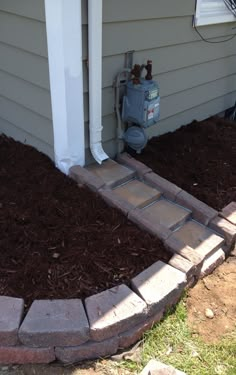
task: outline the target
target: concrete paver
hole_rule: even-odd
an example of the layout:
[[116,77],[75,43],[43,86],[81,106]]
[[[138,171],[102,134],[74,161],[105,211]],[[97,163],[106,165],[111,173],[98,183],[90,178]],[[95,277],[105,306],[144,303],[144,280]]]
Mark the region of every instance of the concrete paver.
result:
[[93,164],[85,168],[89,171],[93,173],[102,179],[107,186],[112,187],[119,185],[131,179],[135,176],[135,172],[129,169],[122,165],[121,165],[110,159],[105,161],[100,165],[98,164]]
[[117,195],[134,206],[135,207],[143,208],[143,207],[148,205],[160,198],[161,194],[161,192],[147,185],[140,181],[134,179],[127,183],[119,187],[118,187],[113,191],[115,195]]
[[189,217],[191,215],[191,211],[185,209],[181,207],[166,200],[163,199],[153,204],[148,207],[143,209],[144,212],[150,216],[154,223],[156,223],[162,225],[162,226],[172,230],[184,223]]

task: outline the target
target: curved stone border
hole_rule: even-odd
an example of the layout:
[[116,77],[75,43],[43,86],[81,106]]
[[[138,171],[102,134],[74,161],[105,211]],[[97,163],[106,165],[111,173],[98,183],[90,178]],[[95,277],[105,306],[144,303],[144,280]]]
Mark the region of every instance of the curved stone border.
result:
[[[163,237],[164,243],[174,254],[168,264],[158,261],[131,280],[130,287],[123,284],[87,298],[83,301],[78,299],[66,300],[35,300],[31,306],[23,321],[24,300],[0,295],[0,364],[49,363],[57,359],[65,363],[70,363],[107,356],[114,354],[120,349],[124,349],[135,343],[147,329],[151,328],[153,324],[161,320],[165,311],[178,302],[184,289],[195,284],[199,278],[208,274],[226,258],[223,250],[218,248],[207,255],[203,257],[188,247],[170,237],[168,233],[159,228],[159,235]],[[135,171],[138,176],[152,185],[159,188],[168,199],[180,202],[191,209],[195,218],[222,235],[226,240],[226,251],[235,243],[236,225],[225,218],[228,208],[218,215],[217,212],[168,181],[153,173],[150,168],[132,158],[128,154],[119,155],[119,162],[123,163]],[[118,208],[131,218],[135,221],[135,210],[125,203],[122,199],[114,198],[101,179],[83,168],[76,166],[71,169],[70,175],[80,184],[86,184],[93,190],[99,192],[108,203]],[[143,227],[147,224],[143,218]],[[153,233],[158,234],[152,227]]]
[[[12,363],[16,364],[31,363],[48,363],[58,359],[63,362],[70,363],[111,355],[116,353],[118,349],[127,348],[138,340],[146,330],[162,318],[166,309],[176,304],[187,284],[187,274],[168,264],[158,261],[150,267],[131,280],[130,288],[123,284],[87,298],[83,301],[78,299],[66,300],[35,300],[31,306],[23,321],[22,320],[24,300],[2,296],[0,300],[1,319],[0,324],[0,363],[7,364]],[[188,264],[183,264],[182,268],[190,269]]]

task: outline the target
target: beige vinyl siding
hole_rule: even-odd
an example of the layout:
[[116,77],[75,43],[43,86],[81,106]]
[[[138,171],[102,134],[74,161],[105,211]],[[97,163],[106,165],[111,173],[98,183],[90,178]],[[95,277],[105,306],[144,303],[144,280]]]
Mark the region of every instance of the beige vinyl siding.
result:
[[[104,147],[111,157],[116,154],[116,118],[114,112],[114,91],[112,85],[117,73],[124,67],[124,53],[134,49],[134,63],[144,64],[148,58],[153,59],[153,68],[154,78],[160,83],[161,103],[161,119],[158,124],[148,129],[148,136],[158,135],[175,129],[196,119],[200,120],[223,111],[234,103],[236,95],[236,38],[224,43],[210,44],[202,41],[192,26],[192,19],[195,9],[195,0],[181,0],[177,2],[170,0],[118,0],[103,0],[103,128],[103,137]],[[200,30],[204,37],[217,42],[219,37],[227,38],[236,32],[232,29],[233,23],[201,27]],[[87,45],[84,45],[83,55],[84,61],[85,120],[88,129],[88,86],[86,61],[87,57]],[[84,17],[83,34],[83,39],[87,41],[87,19]],[[91,161],[88,150],[86,150],[87,162]],[[86,135],[86,148],[89,144],[87,128]]]
[[33,146],[53,158],[54,153],[53,146],[53,133],[49,77],[49,71],[47,55],[46,29],[44,7],[44,0],[0,0],[0,131],[20,141]]

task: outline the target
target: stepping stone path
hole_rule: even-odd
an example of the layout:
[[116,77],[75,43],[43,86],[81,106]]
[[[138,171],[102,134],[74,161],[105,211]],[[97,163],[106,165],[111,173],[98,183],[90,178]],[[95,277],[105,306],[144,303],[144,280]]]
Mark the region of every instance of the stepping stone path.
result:
[[117,161],[107,160],[100,165],[95,164],[83,169],[83,174],[78,167],[72,167],[70,174],[78,183],[85,183],[98,192],[108,204],[119,209],[132,221],[142,228],[162,239],[168,249],[175,254],[179,254],[169,262],[176,268],[185,272],[190,283],[209,272],[224,261],[225,253],[235,239],[235,204],[233,203],[225,208],[219,215],[217,211],[203,203],[180,188],[156,174],[148,167],[125,153],[118,156]]

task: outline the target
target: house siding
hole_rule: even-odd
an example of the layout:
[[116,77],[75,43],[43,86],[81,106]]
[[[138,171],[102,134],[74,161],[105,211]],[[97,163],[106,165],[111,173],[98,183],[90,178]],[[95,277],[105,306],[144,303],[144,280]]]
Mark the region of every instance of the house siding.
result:
[[[102,79],[103,93],[102,113],[103,117],[103,143],[106,152],[112,157],[116,155],[116,118],[114,110],[114,95],[113,82],[118,72],[123,69],[126,51],[134,50],[134,63],[144,64],[149,58],[153,60],[153,77],[160,83],[161,105],[161,118],[157,125],[150,127],[147,131],[149,137],[171,131],[195,119],[199,120],[223,111],[234,103],[236,92],[236,38],[224,43],[210,44],[202,41],[192,26],[192,19],[195,9],[195,0],[180,0],[176,2],[169,0],[103,0],[103,75]],[[0,0],[0,131],[5,133],[23,142],[29,143],[53,158],[53,133],[45,18],[44,0]],[[87,0],[82,0],[82,18],[84,93],[86,164],[92,161],[89,149],[89,136],[88,123],[89,119],[88,102],[88,53]],[[218,37],[228,38],[236,31],[231,28],[236,25],[231,23],[203,27],[199,28],[205,38],[216,42]]]
[[54,153],[53,148],[53,133],[48,62],[45,16],[44,7],[44,0],[0,0],[0,100],[0,131],[20,141],[33,146],[53,158]]
[[[149,137],[173,131],[179,127],[190,122],[195,119],[200,120],[223,111],[234,103],[236,94],[236,37],[228,42],[212,44],[202,41],[192,26],[192,17],[195,11],[195,0],[180,0],[176,2],[169,0],[150,0],[146,1],[138,0],[103,0],[103,128],[103,137],[104,147],[110,156],[114,156],[116,152],[116,117],[114,111],[114,91],[112,85],[117,73],[124,67],[124,53],[134,49],[134,63],[144,64],[148,59],[153,59],[153,70],[154,78],[160,83],[161,105],[161,118],[157,125],[150,127],[147,131]],[[228,38],[236,31],[231,28],[236,24],[224,24],[201,27],[200,31],[206,39],[216,42],[218,37]],[[85,122],[88,129],[88,90],[86,66],[87,50],[85,43],[83,52],[84,62]],[[87,41],[87,20],[84,16],[83,39]],[[86,149],[87,161],[91,161],[89,151]],[[88,148],[88,130],[87,131],[86,146]]]

